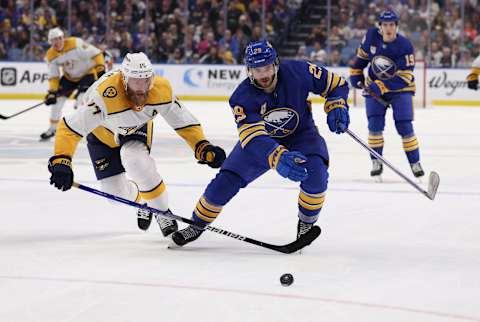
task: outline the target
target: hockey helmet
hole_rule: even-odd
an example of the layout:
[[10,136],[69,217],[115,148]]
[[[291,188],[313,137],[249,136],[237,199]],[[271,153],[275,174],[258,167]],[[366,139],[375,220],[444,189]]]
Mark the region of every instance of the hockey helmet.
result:
[[125,86],[127,86],[128,80],[130,78],[151,78],[154,74],[153,66],[149,59],[142,51],[138,53],[128,53],[123,60],[121,67],[121,70]]
[[393,22],[398,23],[399,20],[399,16],[392,10],[388,10],[390,9],[382,11],[378,17],[378,21],[380,25],[383,22]]
[[259,40],[251,43],[247,45],[245,52],[245,64],[247,68],[256,68],[278,63],[277,54],[275,50],[271,44],[266,40]]
[[56,27],[57,28],[50,29],[48,33],[48,41],[51,45],[52,44],[52,40],[56,38],[63,37],[64,37],[64,33],[60,28]]

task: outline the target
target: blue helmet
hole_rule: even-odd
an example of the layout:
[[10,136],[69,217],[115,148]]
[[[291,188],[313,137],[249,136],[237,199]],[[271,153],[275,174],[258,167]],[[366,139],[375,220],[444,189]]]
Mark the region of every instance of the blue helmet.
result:
[[398,23],[399,19],[399,16],[392,10],[385,10],[381,12],[378,18],[379,23],[386,22],[394,22]]
[[245,57],[244,61],[247,68],[256,68],[266,66],[277,62],[277,54],[275,50],[271,44],[266,40],[258,40],[260,41],[255,41],[248,44],[245,51]]

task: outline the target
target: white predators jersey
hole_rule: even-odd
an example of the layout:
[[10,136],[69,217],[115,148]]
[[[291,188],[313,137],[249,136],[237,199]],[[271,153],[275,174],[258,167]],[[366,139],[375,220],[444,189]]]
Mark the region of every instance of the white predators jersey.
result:
[[90,132],[101,124],[115,134],[126,135],[130,134],[153,118],[158,114],[162,115],[170,126],[175,129],[194,124],[199,124],[198,120],[186,109],[179,106],[179,103],[175,101],[170,84],[166,79],[159,76],[154,77],[152,90],[150,89],[146,103],[141,111],[138,112],[132,109],[134,104],[127,98],[122,79],[121,71],[117,70],[106,74],[93,84],[86,93],[84,97],[83,105],[79,112],[66,118],[66,122],[82,136]]
[[65,77],[72,81],[77,81],[84,76],[89,73],[92,68],[96,66],[97,63],[93,60],[94,57],[102,53],[101,50],[83,41],[82,39],[74,37],[70,37],[64,39],[64,47],[60,52],[51,47],[47,52],[45,59],[48,65],[49,79],[61,78],[61,68]]
[[134,105],[128,98],[123,84],[122,75],[118,69],[104,75],[89,88],[84,97],[81,108],[66,117],[60,122],[56,137],[55,148],[55,155],[62,154],[72,156],[79,140],[87,134],[92,133],[104,143],[111,147],[119,146],[117,141],[113,139],[119,135],[128,135],[144,125],[160,114],[166,121],[194,150],[197,143],[205,139],[202,129],[197,119],[183,106],[176,100],[168,80],[159,76],[155,76],[145,104],[142,110],[136,111],[132,109]]

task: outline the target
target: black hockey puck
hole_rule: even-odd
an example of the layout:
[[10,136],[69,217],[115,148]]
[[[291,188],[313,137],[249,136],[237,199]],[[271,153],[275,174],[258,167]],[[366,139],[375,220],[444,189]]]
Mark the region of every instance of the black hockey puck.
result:
[[293,275],[289,273],[285,273],[287,274],[283,274],[280,278],[280,282],[282,286],[290,286],[294,281]]

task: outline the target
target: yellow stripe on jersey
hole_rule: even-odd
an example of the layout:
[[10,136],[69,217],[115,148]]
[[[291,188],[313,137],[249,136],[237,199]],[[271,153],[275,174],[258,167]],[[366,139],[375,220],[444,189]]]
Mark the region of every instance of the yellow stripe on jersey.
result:
[[366,53],[360,46],[357,50],[357,54],[356,52],[357,57],[361,59],[368,60],[368,53]]
[[222,207],[212,204],[207,201],[203,195],[198,202],[194,211],[195,215],[204,221],[210,223],[214,221],[220,213],[222,209]]
[[166,190],[166,186],[162,179],[162,181],[159,184],[152,189],[147,191],[140,191],[140,196],[141,194],[142,199],[147,200],[151,200],[159,196]]
[[151,149],[153,136],[153,120],[149,120],[148,122],[147,120],[147,145],[149,149]]
[[98,73],[105,71],[105,60],[104,55],[105,54],[101,53],[92,58],[92,59],[95,63],[94,69],[95,79],[98,79]]
[[368,143],[369,147],[374,148],[379,148],[384,146],[384,139],[382,135],[369,135],[368,139]]
[[271,169],[276,169],[276,168],[281,156],[284,152],[288,151],[284,146],[280,145],[272,151],[268,157],[268,163]]
[[115,141],[114,137],[114,133],[112,132],[108,129],[102,126],[98,126],[98,127],[94,129],[91,133],[98,139],[103,143],[111,148],[114,148],[119,146]]
[[402,140],[403,144],[403,148],[405,152],[408,152],[413,151],[419,148],[418,141],[416,137],[417,136],[410,136],[412,137],[404,138]]
[[470,73],[467,77],[467,81],[473,81],[478,80],[478,74],[474,72]]
[[268,133],[266,132],[264,120],[256,123],[246,124],[243,125],[238,128],[239,136],[242,148],[245,148],[248,143],[254,138],[261,135],[268,135]]
[[325,97],[329,92],[329,89],[331,85],[333,77],[333,73],[329,71],[328,71],[326,79],[325,87],[323,92],[322,92],[321,96]]
[[82,138],[82,136],[69,127],[64,118],[62,118],[57,127],[55,139],[54,150],[54,155],[66,155],[70,157],[74,155],[76,148],[79,142]]
[[363,71],[362,69],[358,69],[350,68],[349,71],[350,75],[354,76],[355,75],[363,75]]
[[206,139],[206,138],[202,128],[201,125],[197,124],[193,124],[182,128],[175,129],[176,133],[183,138],[192,149],[194,151],[195,151],[196,145],[201,141],[207,140]]
[[55,92],[58,91],[59,87],[59,78],[57,77],[53,77],[48,80],[49,87],[49,91]]
[[308,210],[317,210],[322,208],[325,198],[325,193],[310,194],[305,192],[306,191],[301,190],[299,194],[299,196],[298,203],[304,208]]

